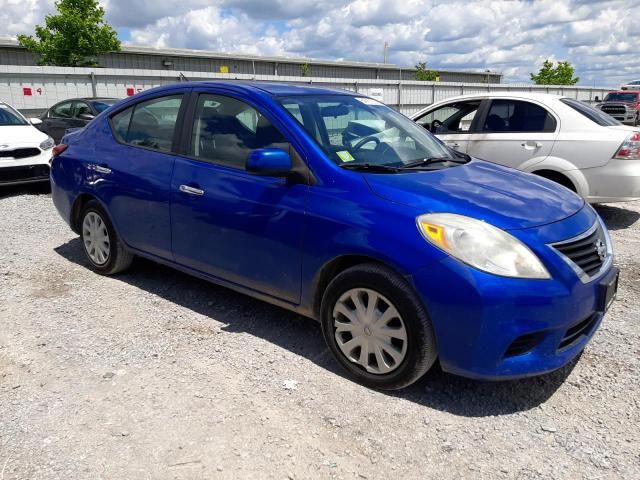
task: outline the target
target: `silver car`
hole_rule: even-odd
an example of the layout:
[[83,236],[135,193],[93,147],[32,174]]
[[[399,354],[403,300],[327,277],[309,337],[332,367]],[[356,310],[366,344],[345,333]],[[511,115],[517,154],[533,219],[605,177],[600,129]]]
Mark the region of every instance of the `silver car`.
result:
[[473,156],[542,176],[561,184],[579,194],[591,203],[632,201],[640,198],[640,129],[623,125],[612,117],[575,99],[554,95],[518,92],[519,93],[468,95],[447,99],[434,104],[413,115],[412,119],[433,133],[452,148]]

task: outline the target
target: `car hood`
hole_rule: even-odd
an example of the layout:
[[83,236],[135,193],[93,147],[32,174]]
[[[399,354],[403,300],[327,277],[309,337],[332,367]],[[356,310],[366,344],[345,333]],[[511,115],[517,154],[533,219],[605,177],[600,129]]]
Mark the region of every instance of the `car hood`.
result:
[[537,176],[480,160],[474,160],[467,164],[440,170],[393,174],[364,174],[365,178],[374,193],[390,201],[414,207],[421,213],[454,213],[474,217],[506,230],[531,228],[563,220],[579,211],[584,205],[583,199],[558,184]]
[[14,125],[10,126],[0,126],[0,145],[9,145],[9,147],[23,145],[33,145],[38,146],[42,141],[46,140],[47,136],[46,134],[40,131],[31,125]]

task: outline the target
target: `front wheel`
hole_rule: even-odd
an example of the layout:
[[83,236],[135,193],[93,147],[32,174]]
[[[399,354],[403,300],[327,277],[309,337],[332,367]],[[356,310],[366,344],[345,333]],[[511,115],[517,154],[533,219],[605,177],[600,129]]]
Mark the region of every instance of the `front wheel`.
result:
[[86,204],[82,213],[81,238],[85,253],[93,270],[104,275],[112,275],[126,270],[132,263],[134,255],[129,252],[119,238],[105,211],[97,201],[93,200]]
[[404,279],[391,270],[377,264],[364,264],[347,269],[335,277],[328,286],[323,297],[321,312],[322,329],[325,340],[334,356],[351,377],[367,386],[383,390],[395,390],[408,386],[424,375],[434,363],[437,357],[436,343],[431,322],[425,309],[420,300]]

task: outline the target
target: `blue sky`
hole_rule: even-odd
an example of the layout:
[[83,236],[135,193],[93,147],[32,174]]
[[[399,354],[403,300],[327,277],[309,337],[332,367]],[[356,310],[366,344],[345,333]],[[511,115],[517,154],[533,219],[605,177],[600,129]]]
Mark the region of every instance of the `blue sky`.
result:
[[[331,0],[180,0],[102,0],[109,22],[115,27],[124,42],[148,46],[205,49],[232,52],[382,62],[384,41],[389,43],[389,62],[409,67],[424,60],[431,68],[484,70],[489,69],[502,72],[506,81],[529,82],[529,73],[537,70],[545,58],[572,61],[583,85],[615,86],[628,80],[640,78],[640,0],[618,1],[559,0],[519,1]],[[0,0],[0,37],[33,32],[33,25],[42,23],[45,15],[53,10],[53,0]]]

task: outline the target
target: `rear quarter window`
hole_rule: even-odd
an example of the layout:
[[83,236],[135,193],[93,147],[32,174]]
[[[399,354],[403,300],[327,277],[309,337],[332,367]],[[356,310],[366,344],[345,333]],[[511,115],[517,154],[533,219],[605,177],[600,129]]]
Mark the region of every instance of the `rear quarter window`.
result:
[[621,123],[607,114],[584,103],[570,98],[562,98],[560,101],[571,108],[598,125],[603,126],[612,126],[621,125]]

